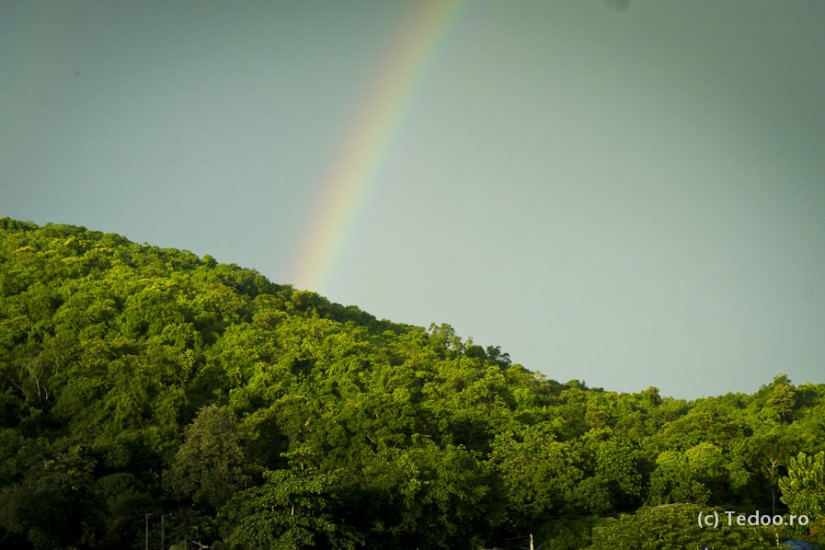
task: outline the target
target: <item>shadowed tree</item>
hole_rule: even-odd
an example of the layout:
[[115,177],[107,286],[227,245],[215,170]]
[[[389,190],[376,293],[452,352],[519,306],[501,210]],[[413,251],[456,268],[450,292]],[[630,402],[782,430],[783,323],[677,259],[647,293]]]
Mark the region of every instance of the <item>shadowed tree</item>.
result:
[[201,409],[193,422],[186,429],[185,439],[175,457],[170,474],[169,484],[178,495],[191,498],[194,503],[218,507],[231,497],[233,493],[244,486],[250,480],[241,441],[241,431],[231,412],[216,405],[209,405]]

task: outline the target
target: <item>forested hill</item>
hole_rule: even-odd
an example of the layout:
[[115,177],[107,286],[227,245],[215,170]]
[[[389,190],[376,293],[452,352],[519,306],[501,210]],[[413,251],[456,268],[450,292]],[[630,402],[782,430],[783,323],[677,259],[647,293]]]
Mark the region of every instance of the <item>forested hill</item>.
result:
[[[689,402],[661,397],[655,387],[637,394],[621,394],[550,380],[513,363],[498,347],[483,348],[459,337],[447,324],[423,328],[378,320],[357,308],[338,306],[317,295],[270,282],[258,273],[187,252],[135,244],[122,237],[64,225],[43,226],[0,218],[0,548],[142,548],[147,547],[211,548],[526,548],[531,534],[540,548],[636,548],[655,540],[651,548],[774,547],[777,538],[810,536],[810,527],[825,518],[825,385],[795,385],[780,375],[752,395],[732,394]],[[697,513],[711,510],[811,515],[806,528],[738,526],[699,530]],[[552,374],[552,365],[530,365]]]

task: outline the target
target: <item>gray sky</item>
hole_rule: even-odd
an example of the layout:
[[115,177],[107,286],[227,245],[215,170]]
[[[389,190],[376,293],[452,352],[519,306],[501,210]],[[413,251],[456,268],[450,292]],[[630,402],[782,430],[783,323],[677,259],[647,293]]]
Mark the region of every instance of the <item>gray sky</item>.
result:
[[[463,1],[405,103],[404,116],[389,135],[378,171],[354,213],[332,269],[318,291],[336,302],[355,304],[379,317],[423,326],[445,321],[481,345],[499,345],[513,360],[560,381],[579,379],[606,390],[635,391],[657,385],[663,394],[690,398],[733,391],[751,392],[783,372],[796,383],[825,381],[825,3],[820,1],[636,0],[623,12],[602,0]],[[10,1],[0,3],[0,214],[41,223],[69,223],[125,235],[134,241],[181,248],[256,269],[277,283],[294,283],[295,262],[325,190],[325,181],[417,3],[318,0],[314,2]]]

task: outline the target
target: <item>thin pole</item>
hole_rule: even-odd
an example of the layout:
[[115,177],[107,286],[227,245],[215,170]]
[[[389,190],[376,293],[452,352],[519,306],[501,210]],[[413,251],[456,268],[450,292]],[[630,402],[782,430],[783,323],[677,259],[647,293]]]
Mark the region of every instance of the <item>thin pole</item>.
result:
[[530,537],[530,550],[534,550],[534,542],[533,535],[531,532]]
[[145,513],[145,550],[149,550],[149,518],[152,514],[151,513],[147,513],[146,515]]

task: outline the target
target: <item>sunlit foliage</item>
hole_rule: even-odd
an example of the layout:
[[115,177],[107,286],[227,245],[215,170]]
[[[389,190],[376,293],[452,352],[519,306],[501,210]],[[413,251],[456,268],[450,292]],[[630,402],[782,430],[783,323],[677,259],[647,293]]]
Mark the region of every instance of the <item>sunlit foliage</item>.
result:
[[377,319],[355,307],[335,305],[319,295],[270,282],[256,272],[185,252],[132,243],[121,237],[58,224],[46,227],[0,218],[0,545],[4,548],[137,548],[158,547],[161,535],[177,548],[194,548],[193,541],[216,548],[518,548],[532,533],[543,548],[642,548],[678,548],[703,541],[756,548],[786,536],[806,537],[804,530],[729,529],[715,533],[699,531],[695,514],[702,510],[759,510],[767,514],[820,514],[825,390],[822,385],[795,386],[781,375],[752,395],[729,395],[688,402],[660,396],[656,387],[631,395],[552,380],[553,365],[533,365],[551,377],[529,371],[495,346],[483,347],[461,337],[447,324],[433,324],[427,329]]

